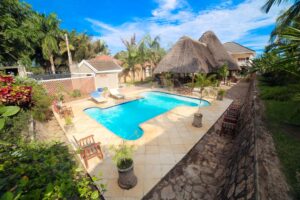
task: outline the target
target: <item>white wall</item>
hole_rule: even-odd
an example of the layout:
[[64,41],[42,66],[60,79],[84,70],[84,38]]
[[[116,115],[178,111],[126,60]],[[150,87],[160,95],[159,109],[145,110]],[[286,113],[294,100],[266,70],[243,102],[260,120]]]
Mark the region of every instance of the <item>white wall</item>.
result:
[[118,73],[104,73],[102,74],[96,74],[95,79],[95,84],[96,88],[102,87],[114,88],[118,88],[119,86],[119,84]]

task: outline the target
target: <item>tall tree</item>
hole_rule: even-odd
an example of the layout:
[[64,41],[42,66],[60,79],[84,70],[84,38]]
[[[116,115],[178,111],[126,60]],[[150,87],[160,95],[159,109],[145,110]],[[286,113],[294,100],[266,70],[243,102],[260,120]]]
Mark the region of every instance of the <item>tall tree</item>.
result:
[[42,16],[38,18],[40,23],[41,33],[42,31],[42,38],[41,43],[42,51],[44,58],[50,62],[51,67],[51,71],[54,75],[55,74],[55,70],[54,55],[59,52],[58,41],[58,39],[61,35],[62,34],[59,28],[59,21],[54,13],[47,16],[43,15]]
[[126,49],[122,55],[121,55],[120,59],[123,63],[123,65],[131,71],[132,75],[133,81],[135,81],[135,76],[136,66],[139,62],[138,47],[136,40],[136,36],[134,35],[128,40],[121,39]]
[[160,38],[161,37],[157,36],[152,39],[150,35],[147,35],[145,39],[149,47],[149,61],[150,59],[152,69],[151,70],[151,77],[153,74],[153,69],[156,68],[157,65],[166,53],[164,49],[160,47]]

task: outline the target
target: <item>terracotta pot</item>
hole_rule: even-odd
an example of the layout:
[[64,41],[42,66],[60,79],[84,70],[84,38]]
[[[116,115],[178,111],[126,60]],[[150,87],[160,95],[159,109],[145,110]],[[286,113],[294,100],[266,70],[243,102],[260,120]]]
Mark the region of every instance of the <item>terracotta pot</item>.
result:
[[137,178],[134,173],[134,171],[133,162],[132,165],[129,167],[125,169],[122,169],[118,168],[119,178],[118,177],[118,182],[119,186],[123,189],[130,189],[137,185]]

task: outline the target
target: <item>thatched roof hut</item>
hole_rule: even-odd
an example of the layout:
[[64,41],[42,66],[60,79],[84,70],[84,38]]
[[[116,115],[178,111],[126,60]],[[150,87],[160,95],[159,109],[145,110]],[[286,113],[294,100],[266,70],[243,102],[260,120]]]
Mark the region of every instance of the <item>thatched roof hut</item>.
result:
[[179,40],[172,48],[168,53],[161,61],[156,68],[154,72],[157,73],[163,72],[184,73],[194,73],[199,72],[208,73],[214,70],[213,68],[217,65],[212,55],[207,49],[206,44],[194,40],[185,36],[179,39]]
[[239,68],[237,64],[230,56],[225,49],[222,44],[216,36],[211,32],[207,32],[199,39],[202,41],[197,41],[185,36],[179,39],[179,40],[172,48],[168,53],[160,62],[154,71],[154,73],[168,72],[179,73],[200,73],[198,72],[207,73],[216,72],[220,66],[221,67],[226,62],[229,66],[229,70],[238,70]]
[[225,63],[229,64],[228,65],[229,70],[240,70],[239,66],[238,65],[234,59],[230,56],[225,48],[216,35],[211,31],[207,31],[200,37],[199,41],[203,43],[207,44],[207,47],[213,56],[219,67],[223,65]]

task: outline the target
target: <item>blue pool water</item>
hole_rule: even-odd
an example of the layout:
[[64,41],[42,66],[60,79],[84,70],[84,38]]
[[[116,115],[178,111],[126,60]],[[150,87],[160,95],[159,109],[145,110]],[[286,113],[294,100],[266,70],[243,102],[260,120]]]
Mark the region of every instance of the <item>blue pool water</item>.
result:
[[143,98],[122,104],[104,109],[98,108],[89,108],[83,111],[99,123],[103,125],[108,129],[120,137],[127,140],[135,140],[139,138],[143,135],[143,130],[138,126],[142,123],[156,116],[166,112],[178,106],[192,106],[194,107],[200,105],[201,107],[210,105],[209,102],[202,100],[175,95],[173,95],[161,92],[146,92],[142,94]]

